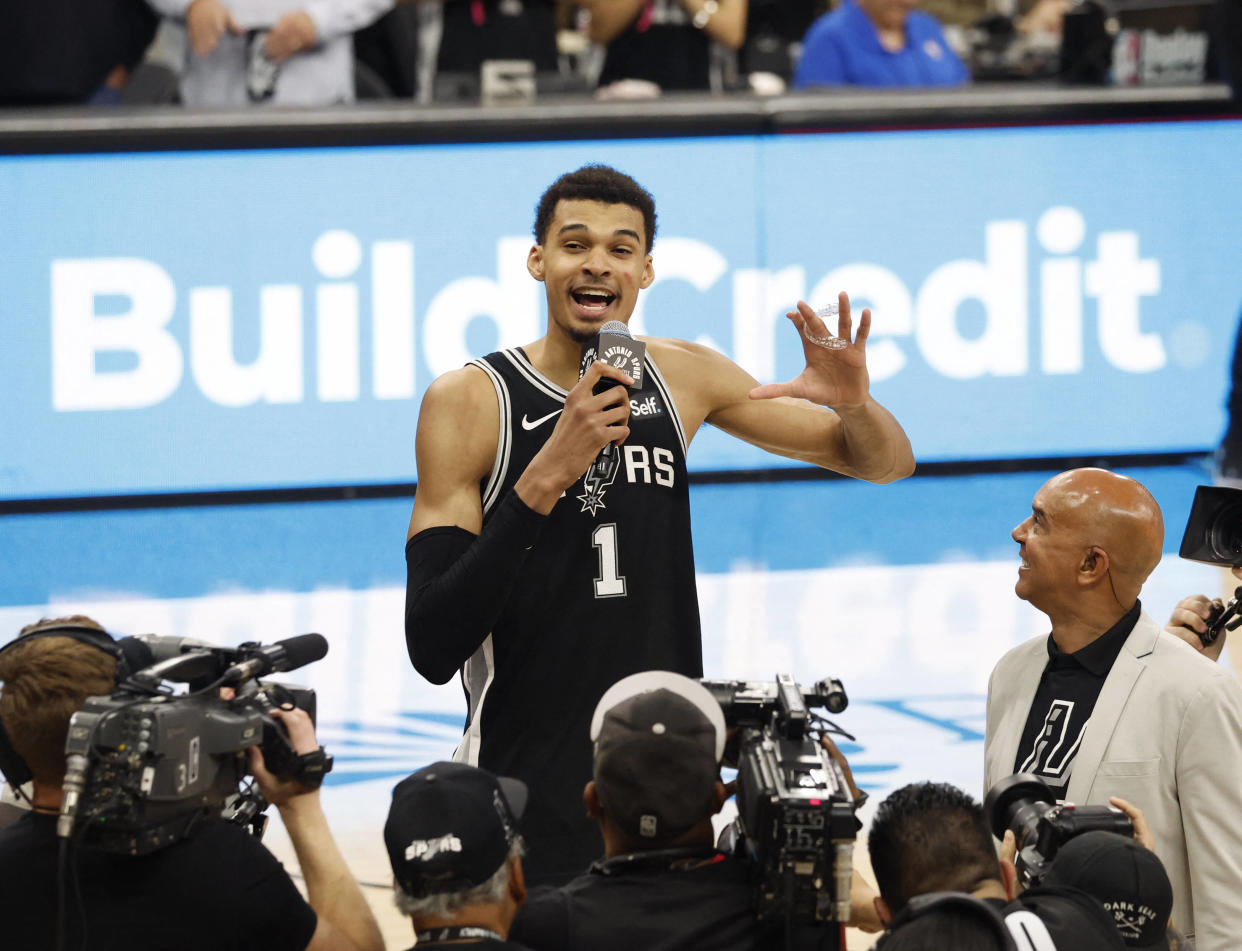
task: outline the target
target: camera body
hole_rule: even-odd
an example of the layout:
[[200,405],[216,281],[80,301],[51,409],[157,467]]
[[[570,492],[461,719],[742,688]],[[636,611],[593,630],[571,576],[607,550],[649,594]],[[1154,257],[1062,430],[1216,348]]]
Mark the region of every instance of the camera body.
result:
[[1076,836],[1089,831],[1106,831],[1133,837],[1133,823],[1123,811],[1111,806],[1079,806],[1069,803],[1058,805],[1048,785],[1032,774],[1018,773],[1001,780],[989,790],[984,803],[985,814],[995,837],[1002,840],[1007,829],[1014,832],[1018,851],[1015,864],[1022,884],[1027,887],[1039,884],[1046,874],[1049,865],[1063,844]]
[[[221,695],[219,677],[240,667],[235,663],[261,649],[259,645],[192,650],[135,673],[110,696],[90,697],[71,718],[66,743],[65,802],[57,834],[95,849],[136,856],[159,850],[187,836],[204,817],[215,814],[261,829],[266,803],[247,777],[246,749],[258,745],[270,772],[284,780],[302,776],[302,762],[271,710],[289,702],[315,716],[315,694],[307,688],[262,683],[252,675],[233,683],[231,695]],[[209,682],[197,691],[174,695],[161,681],[183,678]]]
[[820,745],[809,707],[823,707],[835,713],[844,709],[848,701],[839,681],[825,680],[804,691],[788,674],[778,674],[775,682],[702,681],[723,709],[727,726],[735,728],[738,792],[737,849],[754,864],[756,914],[760,919],[802,924],[846,921],[849,916],[853,850],[857,826],[854,801],[841,768]]

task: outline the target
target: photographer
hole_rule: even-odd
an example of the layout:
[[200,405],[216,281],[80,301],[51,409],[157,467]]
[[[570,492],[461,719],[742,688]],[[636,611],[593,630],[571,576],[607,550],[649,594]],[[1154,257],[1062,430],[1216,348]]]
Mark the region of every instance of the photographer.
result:
[[[250,767],[266,799],[277,807],[299,858],[310,902],[309,907],[279,863],[257,839],[238,826],[213,818],[202,820],[190,834],[171,845],[143,855],[128,855],[82,847],[70,850],[68,868],[58,870],[57,818],[64,795],[66,738],[71,718],[89,697],[111,694],[116,686],[119,650],[107,633],[92,619],[79,616],[38,622],[23,629],[18,638],[0,650],[0,722],[8,736],[6,770],[8,776],[17,758],[33,773],[30,812],[0,833],[0,919],[7,942],[17,948],[52,949],[63,916],[63,946],[95,950],[255,948],[321,951],[378,951],[384,947],[376,922],[333,841],[316,791],[270,775],[257,748],[249,749]],[[285,726],[294,751],[303,755],[319,748],[310,718],[303,710],[281,709],[271,714]],[[58,877],[67,873],[64,908],[57,909]]]
[[1101,904],[1086,893],[1073,888],[1033,888],[1019,894],[1016,871],[1011,860],[997,858],[982,807],[965,792],[949,784],[927,782],[908,785],[893,792],[879,806],[870,826],[868,846],[880,897],[876,899],[876,910],[887,927],[916,897],[938,892],[963,892],[982,900],[1007,917],[1016,916],[1033,938],[1040,923],[1056,948],[1065,951],[1083,948],[1100,949],[1123,948],[1121,938]]
[[1242,919],[1242,835],[1236,823],[1220,820],[1242,812],[1242,690],[1232,676],[1206,660],[1143,613],[1139,598],[1142,586],[1160,559],[1165,537],[1162,513],[1153,496],[1137,481],[1099,468],[1074,469],[1051,478],[1034,497],[1030,515],[1011,532],[1021,558],[1015,592],[1049,617],[1052,631],[1012,649],[1000,659],[989,680],[984,751],[986,787],[1014,773],[1032,773],[1052,788],[1054,797],[1081,805],[1102,804],[1119,795],[1142,809],[1174,891],[1174,918],[1201,951],[1235,951],[1238,921]]
[[[588,814],[600,824],[606,856],[564,887],[534,892],[515,920],[512,937],[538,951],[560,951],[581,948],[656,951],[693,951],[706,948],[728,951],[785,947],[783,934],[761,924],[754,910],[750,862],[715,849],[712,819],[727,797],[718,772],[725,741],[725,720],[719,704],[699,682],[677,674],[652,671],[625,678],[608,691],[597,706],[592,723],[594,742],[594,779],[586,785],[583,796]],[[835,924],[810,930],[798,947],[816,946],[839,929]]]

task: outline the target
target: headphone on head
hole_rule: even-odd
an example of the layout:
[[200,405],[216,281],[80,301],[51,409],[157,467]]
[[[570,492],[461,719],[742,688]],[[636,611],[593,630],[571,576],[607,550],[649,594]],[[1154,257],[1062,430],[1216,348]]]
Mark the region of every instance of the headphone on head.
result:
[[[65,637],[90,646],[108,654],[116,660],[116,682],[120,683],[129,677],[129,666],[125,652],[113,637],[103,629],[81,624],[65,623],[39,628],[16,638],[0,648],[0,656],[13,649],[45,637]],[[14,747],[2,720],[0,720],[0,776],[16,789],[33,779],[33,775],[27,764]]]
[[1002,948],[1008,951],[1016,951],[1016,943],[1000,911],[978,898],[964,892],[943,891],[923,894],[912,898],[892,920],[872,951],[882,951],[889,942],[892,934],[904,926],[934,911],[941,910],[957,910],[966,912],[975,919],[988,925]]

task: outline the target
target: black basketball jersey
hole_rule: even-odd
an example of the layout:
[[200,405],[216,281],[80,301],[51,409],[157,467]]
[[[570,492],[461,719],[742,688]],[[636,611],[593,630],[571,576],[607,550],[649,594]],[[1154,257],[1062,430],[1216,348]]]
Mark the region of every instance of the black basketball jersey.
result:
[[[521,827],[528,840],[527,875],[535,881],[568,880],[604,853],[598,829],[585,815],[581,790],[592,774],[591,717],[601,694],[620,678],[644,670],[661,669],[702,676],[700,628],[691,539],[684,429],[659,370],[648,354],[642,389],[631,393],[630,435],[606,467],[594,466],[558,500],[519,570],[515,585],[496,626],[461,672],[469,704],[467,729],[455,758],[528,783],[531,796]],[[538,372],[521,349],[511,349],[471,362],[488,374],[495,388],[501,415],[495,464],[482,489],[485,523],[552,432],[568,392]]]

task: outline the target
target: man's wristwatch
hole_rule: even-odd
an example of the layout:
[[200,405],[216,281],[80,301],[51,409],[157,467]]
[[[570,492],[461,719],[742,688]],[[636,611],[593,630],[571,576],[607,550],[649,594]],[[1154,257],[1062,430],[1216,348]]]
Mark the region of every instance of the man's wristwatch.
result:
[[695,28],[700,30],[704,29],[709,21],[717,12],[719,8],[718,0],[705,0],[704,4],[694,15],[692,19],[692,24]]

